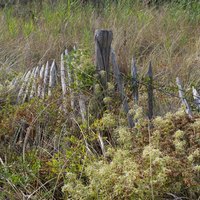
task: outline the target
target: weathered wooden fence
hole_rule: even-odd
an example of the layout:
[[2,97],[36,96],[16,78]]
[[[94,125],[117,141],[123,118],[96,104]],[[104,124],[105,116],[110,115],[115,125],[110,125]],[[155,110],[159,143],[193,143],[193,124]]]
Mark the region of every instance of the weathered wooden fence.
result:
[[[19,86],[20,83],[20,88],[18,92],[16,101],[18,104],[22,104],[25,102],[30,100],[35,97],[43,99],[47,96],[51,96],[54,89],[59,83],[62,89],[62,94],[63,100],[64,102],[67,94],[70,96],[71,108],[73,110],[77,109],[84,123],[86,119],[86,103],[84,94],[80,92],[78,94],[73,90],[72,86],[76,80],[73,69],[70,68],[65,57],[69,56],[67,48],[61,55],[59,65],[56,65],[56,61],[54,59],[51,63],[47,61],[46,65],[38,66],[32,69],[25,73],[21,80],[14,79],[11,83],[12,87]],[[123,78],[118,65],[115,53],[111,46],[113,35],[112,31],[108,30],[96,30],[95,35],[95,49],[96,67],[96,71],[100,80],[99,81],[103,89],[102,92],[102,100],[106,95],[106,91],[109,81],[113,79],[117,87],[117,92],[119,93],[124,111],[127,116],[127,121],[130,128],[134,127],[135,123],[129,111],[130,110],[127,96],[125,92],[124,83]],[[154,89],[155,91],[153,80],[153,68],[151,62],[149,64],[146,80],[146,85],[148,97],[147,106],[148,104],[148,110],[147,117],[151,120],[154,116]],[[140,81],[138,77],[137,69],[135,60],[133,58],[131,67],[132,85],[132,93],[134,104],[138,105],[139,97],[139,89]],[[190,107],[187,101],[180,81],[177,76],[176,82],[178,89],[180,99],[184,107],[186,112],[191,119],[192,117],[192,112]],[[200,97],[196,89],[192,88],[194,101],[199,111],[200,107]],[[65,109],[64,104],[63,105],[63,109]]]

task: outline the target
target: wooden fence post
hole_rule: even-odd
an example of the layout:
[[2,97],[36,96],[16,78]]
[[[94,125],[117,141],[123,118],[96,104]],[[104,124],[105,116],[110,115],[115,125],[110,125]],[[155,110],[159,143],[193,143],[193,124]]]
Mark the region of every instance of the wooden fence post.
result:
[[178,87],[179,92],[179,96],[183,105],[185,106],[186,112],[191,119],[192,117],[192,113],[189,105],[185,97],[183,89],[181,83],[180,79],[177,77],[176,79],[176,83]]
[[118,90],[119,93],[121,98],[124,110],[125,114],[126,113],[128,120],[128,124],[130,128],[134,127],[134,123],[132,117],[129,113],[129,108],[127,99],[126,95],[124,91],[123,82],[120,71],[119,72],[119,68],[116,61],[116,57],[113,49],[111,52],[112,62],[114,74],[115,80],[117,84]]
[[[103,70],[106,72],[106,82],[110,81],[109,80],[110,67],[109,65],[110,55],[112,39],[113,39],[113,35],[112,31],[108,30],[96,30],[95,33],[95,52],[96,66],[97,72],[99,72]],[[106,87],[105,85],[104,87]]]
[[134,102],[137,106],[138,104],[139,96],[138,87],[139,89],[138,78],[137,69],[136,64],[134,59],[132,59],[131,73],[132,77],[132,81],[133,95]]
[[153,76],[152,65],[150,61],[147,74],[147,84],[148,100],[148,117],[150,121],[153,117]]

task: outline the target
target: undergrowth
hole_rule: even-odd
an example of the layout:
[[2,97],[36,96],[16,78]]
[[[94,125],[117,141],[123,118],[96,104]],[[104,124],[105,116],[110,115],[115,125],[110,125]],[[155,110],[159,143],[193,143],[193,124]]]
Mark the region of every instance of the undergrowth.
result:
[[[146,116],[146,85],[140,85],[140,94],[139,105],[134,105],[130,84],[130,62],[133,55],[136,59],[139,72],[140,80],[144,80],[147,63],[152,60],[155,77],[154,83],[166,91],[172,93],[177,92],[174,86],[175,76],[180,76],[184,82],[185,87],[199,86],[199,74],[198,70],[200,41],[199,36],[199,2],[184,1],[159,4],[144,5],[139,1],[121,1],[115,2],[106,1],[102,7],[97,8],[91,3],[82,4],[78,1],[60,1],[52,5],[45,0],[41,7],[36,3],[32,2],[31,7],[17,4],[0,10],[0,101],[1,105],[0,116],[0,199],[125,199],[157,200],[162,199],[200,199],[200,116],[196,111],[192,119],[185,114],[182,108],[178,110],[179,101],[155,90],[156,114],[161,115],[149,121]],[[71,87],[74,91],[75,96],[80,92],[86,96],[87,108],[87,119],[83,122],[77,110],[72,110],[69,91],[63,100],[60,85],[55,88],[52,95],[43,100],[36,98],[22,105],[15,105],[14,100],[16,96],[15,91],[8,86],[15,76],[22,76],[24,71],[54,58],[59,59],[64,47],[68,47],[70,54],[65,59],[68,63],[70,70],[74,70],[77,81]],[[134,129],[128,128],[127,119],[122,107],[120,97],[112,80],[108,83],[106,91],[103,91],[95,73],[93,54],[94,50],[93,37],[96,28],[108,28],[113,30],[114,35],[113,46],[117,53],[118,62],[123,75],[131,116],[135,123]],[[72,50],[74,45],[78,47],[78,50]]]

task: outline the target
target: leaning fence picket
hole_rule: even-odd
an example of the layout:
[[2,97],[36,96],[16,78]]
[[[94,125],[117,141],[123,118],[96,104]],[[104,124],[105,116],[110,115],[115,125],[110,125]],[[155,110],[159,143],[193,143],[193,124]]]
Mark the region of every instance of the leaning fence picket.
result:
[[82,119],[83,124],[86,120],[86,105],[84,96],[81,92],[79,95],[79,100],[78,98],[79,104],[80,112]]
[[200,96],[197,91],[194,87],[192,87],[192,91],[194,100],[194,102],[196,105],[199,111],[200,109]]
[[44,65],[42,65],[42,66],[39,73],[39,80],[38,91],[37,95],[40,99],[42,95],[43,84],[44,72]]
[[64,56],[62,52],[61,57],[60,70],[61,70],[60,72],[61,80],[61,84],[62,88],[63,98],[66,94],[66,90],[67,92],[66,87],[66,78],[65,71],[64,60]]
[[192,118],[192,112],[190,107],[185,97],[185,96],[181,83],[180,79],[177,77],[176,79],[176,83],[178,87],[179,95],[180,98],[182,103],[185,107],[185,110],[189,117]]
[[112,66],[113,64],[114,77],[117,84],[119,94],[120,94],[124,110],[125,114],[126,113],[128,120],[128,124],[130,128],[134,127],[134,123],[132,117],[129,113],[129,108],[127,99],[126,95],[124,91],[123,81],[122,80],[121,73],[120,73],[118,65],[116,61],[116,57],[113,49],[111,50]]
[[34,75],[36,68],[33,68],[31,74],[27,83],[24,95],[22,99],[22,103],[24,103],[26,101],[29,91],[30,88],[33,80]]
[[44,100],[45,96],[45,95],[47,91],[48,78],[49,74],[49,65],[48,60],[45,67],[44,76],[43,83],[42,94],[43,95],[41,95]]
[[106,153],[105,148],[105,146],[103,140],[102,134],[101,131],[98,135],[99,142],[102,153],[105,158]]
[[[68,79],[67,79],[70,96],[71,102],[71,107],[73,111],[75,108],[75,97],[74,92],[72,88],[74,83],[74,75],[73,68],[72,70],[67,62],[66,66],[67,74]],[[69,56],[68,51],[66,48],[65,52],[65,56]]]
[[26,85],[28,81],[30,74],[31,76],[31,71],[29,70],[26,74],[24,78],[23,79],[23,80],[20,90],[18,94],[17,101],[19,103],[21,103],[21,97],[23,94],[26,87]]
[[139,95],[138,88],[139,90],[138,77],[136,64],[134,59],[132,59],[131,73],[132,77],[132,81],[133,95],[134,102],[137,106],[139,98]]
[[53,60],[50,70],[49,85],[48,92],[48,96],[51,96],[53,87],[55,87],[56,81],[56,73],[55,60]]
[[37,66],[35,70],[34,75],[32,86],[29,99],[31,99],[36,95],[37,91],[37,81],[39,74],[39,67]]

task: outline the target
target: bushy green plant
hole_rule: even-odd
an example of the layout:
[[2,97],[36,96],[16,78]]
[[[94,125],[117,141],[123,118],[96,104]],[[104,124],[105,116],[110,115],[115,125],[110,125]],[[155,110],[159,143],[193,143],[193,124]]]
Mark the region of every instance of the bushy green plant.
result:
[[[195,141],[191,135],[195,134],[190,127],[192,127],[194,123],[190,123],[189,118],[182,112],[180,111],[174,114],[168,114],[163,118],[159,118],[155,119],[155,126],[149,136],[147,126],[144,126],[144,124],[148,125],[147,121],[140,122],[134,131],[129,130],[125,127],[119,127],[113,132],[115,140],[119,143],[117,148],[111,147],[106,150],[106,158],[104,158],[88,164],[84,171],[86,176],[78,178],[76,174],[69,174],[70,178],[67,175],[65,179],[65,184],[62,189],[66,196],[66,199],[124,199],[159,199],[168,193],[174,194],[178,196],[182,194],[189,198],[196,199],[200,191],[198,187],[199,183],[198,177],[199,163],[198,157],[199,153],[198,143],[199,139]],[[182,145],[182,138],[187,138],[184,142],[184,149]],[[182,130],[178,129],[178,124],[182,125]],[[190,142],[194,145],[189,146]],[[138,134],[142,131],[142,135]]]

